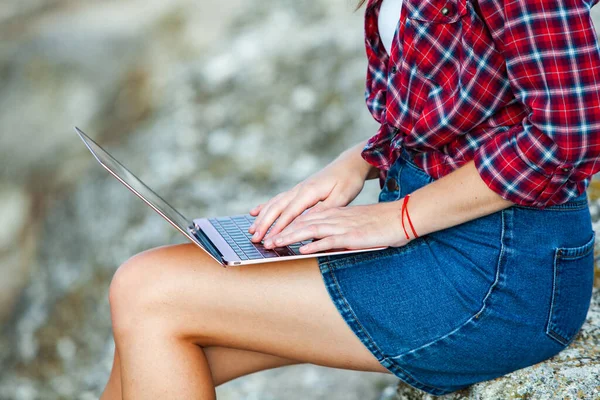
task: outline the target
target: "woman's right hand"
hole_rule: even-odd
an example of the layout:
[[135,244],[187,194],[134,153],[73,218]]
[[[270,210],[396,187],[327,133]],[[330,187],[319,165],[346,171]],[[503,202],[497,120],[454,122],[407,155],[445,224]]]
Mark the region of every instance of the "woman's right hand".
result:
[[[333,207],[340,207],[348,205],[363,189],[365,180],[372,175],[371,168],[359,155],[357,159],[356,149],[362,149],[363,143],[349,150],[350,154],[344,154],[323,169],[296,185],[291,189],[275,196],[265,203],[259,205],[251,210],[250,214],[256,218],[253,224],[249,229],[249,233],[254,234],[251,241],[258,242],[265,238],[265,234],[270,227],[268,238],[280,232],[296,218],[310,208],[308,212],[319,211]],[[275,221],[275,225],[271,226]]]

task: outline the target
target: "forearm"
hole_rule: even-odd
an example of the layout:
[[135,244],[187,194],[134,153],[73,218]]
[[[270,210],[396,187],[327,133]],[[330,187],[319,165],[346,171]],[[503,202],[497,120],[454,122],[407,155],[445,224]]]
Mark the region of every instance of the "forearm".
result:
[[[271,238],[274,242],[265,244],[269,246],[285,246],[289,244],[315,238],[320,239],[300,247],[300,253],[309,253],[344,248],[358,249],[385,246],[399,247],[405,245],[408,241],[404,235],[400,221],[402,198],[401,200],[349,207],[333,207],[298,216],[293,223]],[[420,236],[466,222],[508,207],[514,203],[505,200],[490,189],[480,177],[472,160],[459,169],[413,192],[408,203],[408,208],[413,225]],[[411,231],[406,221],[407,231]]]
[[[515,203],[506,200],[489,188],[481,178],[472,159],[461,167],[439,179],[413,192],[410,196],[407,207],[411,221],[418,235],[422,236],[432,232],[438,231],[484,216],[509,207]],[[408,221],[405,216],[405,226],[411,238],[413,238]],[[400,211],[402,199],[396,202]]]
[[361,153],[367,142],[367,140],[363,140],[350,148],[344,151],[334,162],[348,163],[348,168],[356,169],[356,170],[364,180],[374,179],[379,176],[379,170],[367,162],[361,155]]

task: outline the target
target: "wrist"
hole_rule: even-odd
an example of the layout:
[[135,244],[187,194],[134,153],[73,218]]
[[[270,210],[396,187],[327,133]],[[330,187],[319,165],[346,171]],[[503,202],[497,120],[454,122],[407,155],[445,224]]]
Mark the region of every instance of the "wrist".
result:
[[401,221],[403,229],[405,236],[408,241],[420,237],[416,231],[413,223],[408,209],[408,205],[410,198],[411,194],[406,194],[402,200],[401,215]]
[[[426,232],[422,231],[420,225],[421,220],[417,221],[420,216],[421,215],[415,216],[414,208],[415,202],[411,193],[397,200],[381,203],[388,207],[389,213],[385,213],[387,224],[393,228],[393,234],[397,244],[393,246],[402,246],[419,237],[425,236]],[[404,204],[405,200],[406,199],[410,200]]]
[[[439,229],[435,221],[430,218],[431,212],[429,208],[431,199],[427,198],[427,196],[423,197],[423,188],[418,189],[396,201],[399,211],[398,211],[402,217],[402,207],[406,197],[409,196],[405,206],[404,219],[404,227],[409,236],[409,240],[414,240],[416,236],[421,237]],[[401,228],[404,238],[406,238],[404,230]],[[438,204],[436,198],[433,203]],[[401,218],[399,222],[403,222]]]
[[[472,160],[445,176],[415,190],[410,195],[410,200],[407,205],[409,214],[416,231],[420,237],[470,221],[511,206],[513,203],[503,199],[489,188],[480,177]],[[402,198],[398,203],[401,207]],[[409,222],[405,219],[405,225]]]
[[396,247],[402,246],[415,239],[408,229],[409,237],[408,240],[402,226],[402,199],[396,201],[384,202],[378,204],[382,207],[381,217],[386,231],[392,235],[390,237],[392,241],[391,246]]
[[357,174],[363,182],[369,179],[373,179],[379,177],[379,170],[365,160],[362,156],[362,151],[367,141],[363,141],[344,151],[335,161],[341,163],[348,171],[352,171],[353,174]]

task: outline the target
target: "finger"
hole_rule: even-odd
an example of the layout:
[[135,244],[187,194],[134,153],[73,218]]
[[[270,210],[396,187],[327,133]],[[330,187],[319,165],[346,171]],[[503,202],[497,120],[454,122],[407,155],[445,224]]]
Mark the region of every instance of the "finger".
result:
[[320,239],[329,236],[342,233],[345,231],[342,225],[337,224],[333,224],[322,222],[305,226],[293,231],[292,231],[285,235],[279,235],[275,237],[267,239],[264,244],[266,248],[276,247],[280,247],[310,239]]
[[328,209],[333,208],[338,206],[337,201],[334,201],[332,196],[328,197],[328,198],[318,203],[307,211],[306,214],[310,214],[316,212],[320,212]]
[[340,217],[343,217],[344,208],[335,207],[333,208],[328,208],[311,212],[307,212],[302,214],[295,218],[291,224],[298,223],[307,223],[307,222]]
[[251,241],[257,242],[262,240],[267,231],[285,208],[290,203],[289,194],[288,195],[279,197],[279,198],[263,209],[259,216],[255,222],[255,231]]
[[270,235],[268,239],[274,239],[280,236],[288,235],[292,232],[306,228],[310,224],[325,223],[330,224],[334,223],[339,223],[340,218],[334,218],[331,212],[325,212],[330,210],[324,210],[324,212],[315,213],[309,215],[303,214],[299,216],[283,229],[282,231],[275,235]]
[[282,211],[281,214],[277,220],[269,233],[265,238],[267,239],[279,233],[308,208],[311,207],[321,200],[311,191],[304,191],[293,199],[290,202]]
[[276,200],[277,196],[273,198],[272,198],[264,204],[260,205],[260,209],[249,229],[248,228],[249,233],[255,233],[257,227],[263,217],[265,212]]
[[253,216],[257,216],[260,212],[266,203],[263,203],[258,205],[249,211],[249,214]]
[[[323,223],[328,224],[339,224],[346,225],[343,223],[348,221],[342,213],[343,211],[336,208],[331,208],[329,209],[308,214],[304,214],[300,215],[281,231],[276,236],[281,236],[288,235],[292,232],[302,229],[311,224]],[[274,239],[274,236],[270,236],[269,239]]]
[[323,203],[324,202],[319,202],[321,203],[318,203],[312,207],[306,210],[306,211],[303,215],[311,214],[312,213],[322,211],[326,208],[322,205]]
[[343,249],[344,235],[332,235],[310,243],[300,247],[299,250],[302,254],[307,254],[321,252],[334,249]]
[[284,193],[280,193],[270,199],[266,202],[260,205],[260,210],[253,223],[250,227],[249,229],[250,233],[254,233],[255,230],[258,225],[264,217],[265,212],[269,209],[268,208],[281,199],[286,193],[285,191]]

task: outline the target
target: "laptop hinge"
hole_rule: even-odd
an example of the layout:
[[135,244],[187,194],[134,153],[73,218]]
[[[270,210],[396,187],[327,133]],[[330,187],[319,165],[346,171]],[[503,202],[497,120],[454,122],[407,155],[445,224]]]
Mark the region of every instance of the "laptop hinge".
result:
[[193,224],[189,226],[189,229],[193,235],[197,238],[207,251],[214,257],[219,260],[224,260],[222,253],[214,246],[208,237],[199,229]]

